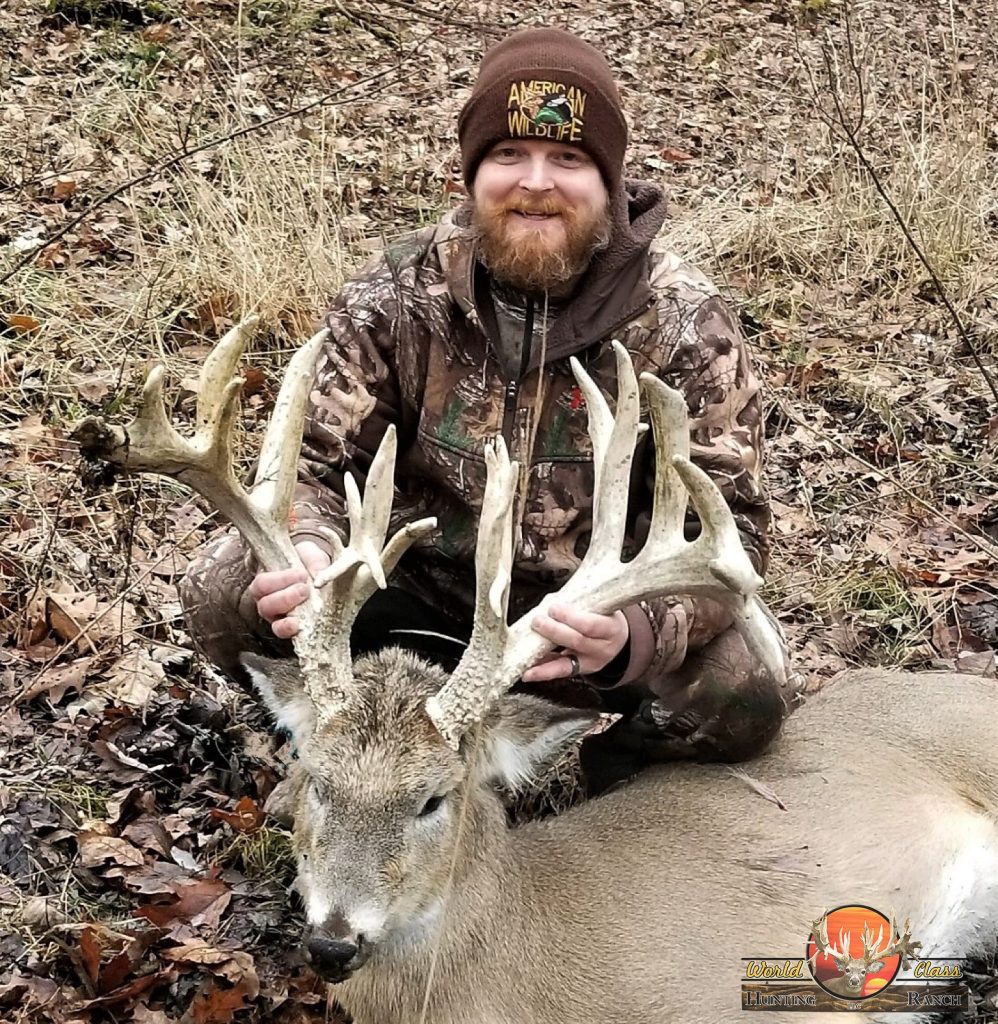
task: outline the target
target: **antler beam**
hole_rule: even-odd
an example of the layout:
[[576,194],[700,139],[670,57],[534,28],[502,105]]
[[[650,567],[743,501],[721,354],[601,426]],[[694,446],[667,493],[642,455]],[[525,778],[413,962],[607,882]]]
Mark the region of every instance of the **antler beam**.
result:
[[[779,633],[754,594],[762,583],[743,548],[732,513],[714,482],[689,460],[689,430],[684,397],[650,374],[642,375],[641,386],[649,408],[657,456],[652,519],[646,544],[630,562],[621,561],[630,473],[639,426],[639,388],[629,356],[623,346],[614,341],[618,386],[617,413],[614,417],[601,393],[576,360],[572,359],[574,374],[586,399],[595,468],[596,489],[590,546],[581,564],[566,584],[507,629],[505,622],[509,586],[505,584],[502,611],[482,612],[482,590],[510,576],[512,561],[511,541],[502,548],[479,534],[479,544],[489,547],[488,580],[478,579],[479,598],[471,644],[445,687],[426,706],[441,735],[455,748],[468,728],[483,716],[489,705],[554,645],[531,628],[530,621],[557,600],[589,612],[607,613],[659,595],[708,595],[726,605],[751,651],[778,680],[786,675]],[[487,529],[491,534],[500,528],[512,537],[509,507],[513,482],[503,477],[500,459],[490,461],[488,486],[498,495]],[[688,498],[698,513],[702,528],[696,540],[687,541],[683,531]],[[487,628],[478,618],[486,613],[490,620]]]
[[[158,365],[151,370],[136,417],[123,428],[91,416],[73,432],[85,457],[102,459],[126,471],[156,473],[178,479],[202,495],[236,527],[262,569],[270,571],[302,566],[290,536],[289,517],[303,432],[304,415],[316,359],[330,332],[322,329],[300,348],[288,365],[263,442],[255,483],[248,492],[236,478],[232,456],[232,430],[241,382],[235,369],[258,317],[244,319],[216,344],[200,373],[194,437],[184,439],[169,422],[163,398],[164,366]],[[297,613],[301,628],[293,643],[302,667],[305,688],[320,722],[343,710],[353,689],[349,637],[357,612],[412,543],[435,526],[433,519],[410,524],[385,543],[391,507],[396,443],[393,428],[386,433],[370,469],[364,502],[351,475],[346,476],[351,541],[345,547],[337,534],[329,533],[335,554],[332,566],[314,580],[314,587]]]

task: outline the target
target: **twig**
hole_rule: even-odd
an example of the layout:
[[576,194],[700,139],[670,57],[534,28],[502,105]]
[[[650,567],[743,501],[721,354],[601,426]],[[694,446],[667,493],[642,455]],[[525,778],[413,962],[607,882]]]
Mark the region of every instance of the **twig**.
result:
[[[102,206],[125,192],[154,178],[192,156],[283,121],[303,115],[319,107],[346,102],[353,98],[342,94],[352,92],[397,73],[398,65],[390,68],[358,80],[294,109],[262,120],[256,124],[245,126],[214,139],[209,140],[191,149],[185,149],[165,159],[144,173],[108,190],[96,198],[89,208],[70,220],[36,249],[28,253],[0,278],[1,286],[36,260],[41,253],[90,217]],[[431,35],[427,34],[406,53],[400,54],[400,65],[412,59]],[[404,78],[416,75],[419,69],[412,69]]]
[[383,42],[396,47],[402,43],[399,34],[393,30],[381,24],[371,13],[352,7],[348,7],[340,0],[334,0],[336,9],[344,17]]
[[[960,340],[973,359],[995,400],[998,404],[998,385],[981,357],[934,267],[915,238],[905,218],[901,213],[876,170],[868,158],[859,138],[866,112],[866,99],[862,73],[857,59],[849,12],[845,12],[846,50],[849,66],[855,81],[859,98],[860,108],[854,124],[845,110],[839,86],[840,81],[834,65],[835,50],[826,38],[821,45],[821,53],[829,83],[829,90],[835,114],[834,118],[824,109],[820,101],[819,92],[809,65],[805,61],[812,90],[815,109],[834,135],[845,139],[891,214],[918,260],[928,274],[936,292],[955,325]],[[803,56],[798,43],[798,55]]]

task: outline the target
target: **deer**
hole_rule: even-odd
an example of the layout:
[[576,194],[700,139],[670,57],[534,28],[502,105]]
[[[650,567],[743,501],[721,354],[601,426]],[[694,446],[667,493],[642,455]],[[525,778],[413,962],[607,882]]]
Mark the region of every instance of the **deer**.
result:
[[[293,841],[306,920],[302,954],[356,1024],[694,1024],[740,1021],[741,960],[803,951],[809,924],[822,908],[855,903],[902,908],[929,956],[964,957],[998,946],[998,688],[992,680],[953,673],[856,669],[824,688],[789,718],[776,742],[745,771],[689,762],[649,766],[629,782],[559,814],[509,827],[499,788],[518,785],[594,727],[595,711],[570,709],[512,689],[521,672],[551,647],[525,620],[506,622],[515,529],[511,513],[517,470],[499,437],[483,450],[489,473],[478,528],[474,625],[465,655],[452,673],[393,647],[351,662],[348,636],[354,616],[412,544],[430,536],[432,521],[415,522],[387,538],[396,438],[387,431],[363,492],[346,476],[349,532],[301,608],[295,659],[270,660],[246,653],[243,661],[264,702],[293,739]],[[689,459],[687,411],[681,396],[651,374],[637,378],[625,349],[615,342],[618,378],[615,411],[577,363],[572,365],[587,405],[596,479],[594,522],[588,552],[555,599],[604,613],[659,593],[706,593],[726,603],[752,651],[776,672],[782,664],[780,635],[756,596],[759,584],[719,489]],[[197,490],[237,528],[262,568],[298,565],[287,522],[307,394],[323,331],[301,346],[288,366],[262,445],[254,486],[245,490],[232,469],[231,433],[239,382],[234,372],[254,320],[241,322],[219,342],[203,366],[193,439],[182,438],[165,413],[162,366],[150,371],[136,417],[124,427],[90,419],[76,433],[83,452],[123,471],[167,474]],[[645,405],[656,451],[654,507],[648,539],[630,562],[621,557],[630,467]],[[703,526],[693,541],[682,530],[689,501]],[[795,1010],[794,1023],[825,1019]]]
[[822,982],[823,987],[834,994],[851,999],[860,999],[863,995],[863,988],[867,977],[880,971],[890,957],[897,956],[901,957],[901,967],[907,969],[913,959],[918,959],[918,953],[922,944],[912,940],[910,920],[906,920],[903,934],[898,928],[896,921],[892,916],[890,936],[885,946],[882,924],[875,940],[870,926],[865,924],[861,935],[862,951],[858,959],[851,956],[851,933],[840,931],[836,946],[828,938],[828,917],[827,912],[813,926],[815,950],[810,959],[816,963],[818,955],[824,955],[832,959],[841,976]]

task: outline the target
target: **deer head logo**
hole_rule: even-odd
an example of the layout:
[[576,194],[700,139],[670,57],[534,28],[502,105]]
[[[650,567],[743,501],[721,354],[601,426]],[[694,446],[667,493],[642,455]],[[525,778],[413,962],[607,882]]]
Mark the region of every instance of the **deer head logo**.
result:
[[[917,959],[921,943],[912,941],[909,921],[905,921],[903,933],[892,914],[890,920],[878,911],[864,906],[846,906],[827,911],[813,924],[808,946],[808,962],[812,975],[819,986],[837,997],[856,1000],[866,998],[882,990],[892,981],[901,966],[907,968],[911,959]],[[830,931],[838,935],[834,941],[829,938]]]

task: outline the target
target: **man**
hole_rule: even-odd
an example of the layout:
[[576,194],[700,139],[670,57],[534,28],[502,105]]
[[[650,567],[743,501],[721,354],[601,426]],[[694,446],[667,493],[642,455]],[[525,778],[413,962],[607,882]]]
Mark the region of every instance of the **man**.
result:
[[[615,392],[612,337],[626,345],[638,371],[653,371],[686,395],[691,415],[692,458],[720,484],[758,572],[767,567],[769,508],[760,483],[762,428],[758,386],[736,321],[703,274],[672,256],[648,252],[666,214],[659,187],[622,178],[627,130],[611,71],[599,51],[562,29],[528,29],[491,48],[458,122],[464,176],[471,199],[461,210],[395,244],[343,287],[326,319],[332,333],[318,361],[303,445],[293,536],[310,575],[329,563],[327,532],[344,524],[343,474],[350,469],[362,482],[387,425],[395,424],[400,439],[392,526],[435,514],[437,532],[405,557],[384,592],[367,604],[352,635],[355,654],[397,642],[445,662],[455,661],[469,630],[473,601],[475,528],[484,489],[483,441],[501,433],[521,466],[522,538],[515,560],[510,613],[517,617],[562,584],[580,562],[591,528],[593,473],[583,404],[567,361],[574,354],[608,395]],[[587,741],[584,760],[595,790],[653,757],[741,760],[763,749],[778,732],[790,696],[752,659],[723,608],[708,599],[662,598],[604,616],[556,605],[532,626],[557,645],[553,654],[522,676],[534,688],[567,681],[625,716],[613,729]],[[192,566],[180,589],[192,631],[210,659],[236,673],[238,653],[248,648],[288,651],[309,576],[296,571],[254,574],[236,537],[217,539]],[[643,441],[635,461],[628,543],[639,547],[650,517],[650,447]]]

